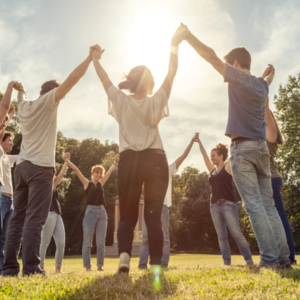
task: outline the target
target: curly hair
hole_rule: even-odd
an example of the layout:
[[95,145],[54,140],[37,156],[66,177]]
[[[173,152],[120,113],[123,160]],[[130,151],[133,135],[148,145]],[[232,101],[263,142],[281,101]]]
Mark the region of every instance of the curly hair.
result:
[[212,149],[212,151],[216,151],[219,156],[222,155],[223,155],[223,161],[227,161],[226,160],[228,157],[228,146],[224,144],[219,143],[216,147]]
[[59,87],[60,85],[60,83],[56,80],[50,80],[42,84],[40,94],[43,95],[47,93],[53,89]]
[[2,139],[2,143],[3,142],[9,137],[11,137],[12,141],[14,138],[14,134],[11,132],[7,131],[6,130]]

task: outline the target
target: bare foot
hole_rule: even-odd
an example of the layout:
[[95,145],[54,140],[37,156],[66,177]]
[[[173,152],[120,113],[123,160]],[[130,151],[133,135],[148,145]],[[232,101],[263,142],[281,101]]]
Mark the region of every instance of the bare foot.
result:
[[61,273],[61,268],[60,267],[56,267],[55,273],[56,272],[57,273]]
[[86,268],[86,271],[91,271],[91,268]]
[[97,270],[100,271],[105,271],[101,268],[103,267],[98,267]]

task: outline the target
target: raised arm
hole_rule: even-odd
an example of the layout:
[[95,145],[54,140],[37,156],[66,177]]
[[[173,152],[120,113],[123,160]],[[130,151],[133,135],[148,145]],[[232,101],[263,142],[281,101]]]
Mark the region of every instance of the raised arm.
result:
[[[190,32],[189,33],[186,38],[186,40],[195,50],[202,58],[208,62],[223,76],[225,76],[226,68],[226,64],[218,57],[213,49],[209,47],[204,44],[199,40]],[[188,30],[187,26],[182,24],[180,25]]]
[[178,169],[182,163],[186,158],[190,152],[193,145],[196,140],[197,136],[197,133],[192,139],[182,155],[176,159],[176,169]]
[[91,48],[90,46],[90,52],[87,58],[74,70],[60,86],[56,89],[55,96],[55,102],[57,103],[66,96],[66,95],[78,82],[85,74],[92,60],[92,53],[94,49],[93,45]]
[[169,99],[170,95],[174,79],[177,72],[178,66],[178,51],[179,45],[187,35],[189,33],[187,29],[187,28],[180,26],[176,31],[172,38],[171,43],[171,47],[169,65],[168,73],[161,87],[162,88],[163,88],[166,93]]
[[105,49],[102,50],[100,46],[99,45],[95,45],[95,49],[92,55],[93,63],[97,74],[106,92],[107,93],[108,93],[108,89],[113,85],[108,75],[101,65],[100,62],[100,60]]
[[262,76],[262,77],[268,84],[270,86],[275,76],[275,69],[273,65],[269,64],[268,65],[268,66],[264,72]]
[[114,170],[117,168],[119,160],[119,154],[117,154],[116,156],[115,154],[115,159],[112,165],[108,171],[106,173],[99,181],[100,182],[102,187],[103,187],[106,182],[109,178]]
[[54,190],[61,181],[67,169],[68,165],[68,161],[70,158],[70,153],[66,152],[63,157],[64,161],[64,164],[60,172],[56,177],[53,184],[53,185]]
[[84,187],[84,190],[86,190],[88,186],[89,182],[88,179],[86,179],[80,171],[73,163],[68,160],[67,163],[69,167],[73,170],[79,179],[82,183]]
[[0,126],[5,120],[6,116],[10,109],[12,93],[13,89],[19,90],[19,83],[15,81],[11,81],[8,85],[6,90],[1,101],[0,102]]
[[210,158],[209,158],[203,145],[202,144],[201,140],[199,139],[198,139],[195,141],[199,143],[199,148],[202,155],[204,159],[204,161],[209,172],[211,172],[215,167],[211,162]]
[[272,115],[272,113],[269,107],[269,97],[268,97],[266,102],[265,111],[266,133],[266,138],[269,142],[274,143],[277,141],[277,136],[278,132],[276,126],[275,121]]

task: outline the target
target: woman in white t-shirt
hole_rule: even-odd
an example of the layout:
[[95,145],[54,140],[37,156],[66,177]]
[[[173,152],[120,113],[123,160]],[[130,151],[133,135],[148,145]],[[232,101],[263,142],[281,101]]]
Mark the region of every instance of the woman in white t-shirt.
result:
[[[161,119],[169,115],[168,102],[173,82],[178,66],[178,47],[188,32],[183,28],[178,28],[172,39],[169,69],[167,76],[160,89],[152,97],[147,96],[153,94],[154,82],[153,77],[149,69],[144,66],[139,66],[132,69],[118,88],[114,86],[99,62],[104,51],[97,44],[93,53],[93,62],[98,75],[108,96],[108,112],[115,118],[119,125],[119,138],[120,156],[118,178],[118,185],[120,209],[120,220],[117,234],[120,259],[118,273],[129,273],[130,259],[135,227],[138,219],[139,203],[143,185],[144,183],[145,202],[144,215],[148,230],[148,236],[151,267],[160,266],[161,262],[163,243],[163,236],[161,224],[161,215],[164,199],[168,185],[168,165],[161,138],[159,134],[158,125]],[[119,89],[130,91],[130,95],[123,93]]]

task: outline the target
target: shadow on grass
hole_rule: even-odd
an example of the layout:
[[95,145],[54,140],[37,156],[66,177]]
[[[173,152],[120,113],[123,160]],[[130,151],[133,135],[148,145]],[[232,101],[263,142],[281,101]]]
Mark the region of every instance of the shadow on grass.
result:
[[168,279],[162,274],[160,277],[160,284],[161,289],[158,291],[154,289],[155,280],[154,275],[149,273],[141,274],[142,275],[135,280],[130,276],[124,275],[108,275],[103,277],[99,277],[93,280],[90,284],[72,291],[67,297],[61,298],[62,300],[67,299],[73,300],[82,299],[100,299],[102,300],[107,299],[111,300],[118,299],[140,299],[138,300],[147,299],[163,299],[173,295],[177,289],[177,284]]
[[299,282],[300,280],[300,269],[296,268],[292,269],[294,270],[281,270],[277,272],[279,273],[281,277],[285,278],[292,279]]

